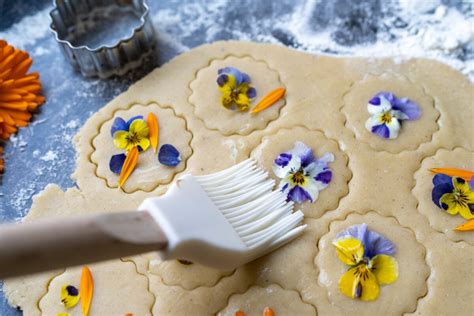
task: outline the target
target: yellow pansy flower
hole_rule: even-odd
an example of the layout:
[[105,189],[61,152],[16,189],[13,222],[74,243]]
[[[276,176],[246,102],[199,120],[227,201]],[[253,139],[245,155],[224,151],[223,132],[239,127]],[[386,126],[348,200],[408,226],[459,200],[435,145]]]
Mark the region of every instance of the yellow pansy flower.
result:
[[150,145],[150,141],[148,137],[149,133],[149,129],[146,122],[142,119],[135,119],[130,125],[128,130],[118,130],[113,133],[114,141],[115,146],[121,149],[125,149],[127,151],[134,147],[137,147],[144,151],[147,150]]
[[[351,298],[367,301],[375,300],[378,296],[380,291],[379,285],[394,283],[398,277],[398,265],[396,261],[390,254],[394,254],[395,248],[392,243],[382,236],[374,232],[368,230],[366,224],[350,226],[347,230],[338,235],[337,239],[332,242],[335,247],[339,258],[343,263],[349,266],[349,269],[343,274],[339,280],[339,286],[341,293]],[[364,244],[369,244],[365,247],[364,248]]]

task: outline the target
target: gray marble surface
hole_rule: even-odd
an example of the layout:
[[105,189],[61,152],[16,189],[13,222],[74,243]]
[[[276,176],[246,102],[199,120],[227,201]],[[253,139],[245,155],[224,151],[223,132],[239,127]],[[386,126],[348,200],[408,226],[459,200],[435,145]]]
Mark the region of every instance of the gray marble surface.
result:
[[[442,42],[444,38],[436,39],[433,45],[428,31],[440,34],[437,30],[458,21],[461,29],[464,21],[472,22],[472,2],[459,0],[416,0],[417,6],[413,7],[405,0],[364,0],[336,0],[330,1],[306,0],[258,1],[150,0],[151,16],[157,31],[158,49],[154,58],[147,61],[144,66],[122,77],[105,80],[87,79],[74,72],[66,62],[48,29],[51,2],[46,0],[0,0],[0,36],[12,44],[29,52],[35,60],[32,69],[40,73],[46,102],[36,114],[30,126],[23,129],[5,145],[6,170],[0,183],[0,222],[16,221],[26,214],[31,205],[31,198],[50,183],[55,183],[66,189],[75,185],[70,176],[75,166],[75,153],[71,140],[86,120],[106,103],[125,90],[132,83],[175,56],[202,43],[225,39],[237,39],[270,42],[312,52],[371,56],[407,54],[437,58],[445,61],[469,73],[463,66],[472,64],[474,52],[469,34],[454,34],[456,42],[447,49],[443,46],[437,50],[437,40]],[[7,316],[22,314],[6,304],[4,296],[0,292],[0,315]],[[403,51],[404,47],[411,48],[409,52]]]

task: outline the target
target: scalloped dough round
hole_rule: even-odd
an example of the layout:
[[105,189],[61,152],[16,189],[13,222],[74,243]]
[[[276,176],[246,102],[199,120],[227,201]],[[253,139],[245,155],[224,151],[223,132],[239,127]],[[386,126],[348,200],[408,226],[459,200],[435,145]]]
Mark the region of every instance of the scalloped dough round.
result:
[[[286,290],[277,285],[274,284],[264,288],[257,286],[252,287],[242,294],[233,294],[230,298],[227,306],[216,315],[221,316],[234,316],[237,311],[243,311],[246,316],[261,316],[266,307],[270,307],[276,315],[299,315],[316,316],[316,311],[314,307],[307,303],[303,302],[301,298],[296,291],[292,291]],[[279,300],[274,300],[276,296]]]
[[[330,231],[319,240],[319,248],[325,250],[319,252],[316,258],[316,264],[320,270],[319,281],[327,290],[327,294],[330,302],[348,314],[363,315],[399,315],[416,310],[418,298],[423,297],[427,291],[426,280],[431,272],[425,260],[426,249],[416,240],[414,233],[410,229],[402,227],[394,218],[384,217],[374,212],[363,215],[351,213],[345,220],[332,222],[330,226]],[[370,230],[377,232],[392,241],[398,247],[395,255],[399,268],[399,277],[394,283],[381,286],[379,296],[375,302],[367,302],[349,299],[340,292],[338,282],[339,278],[347,271],[347,266],[340,261],[332,244],[337,234],[351,225],[366,223]]]
[[198,287],[203,286],[209,287],[214,285],[222,278],[230,275],[234,271],[221,271],[198,264],[194,263],[188,265],[180,263],[177,260],[165,261],[160,260],[158,254],[148,254],[149,266],[149,273],[159,276],[163,281],[164,284],[169,285],[177,285],[182,287],[187,290],[192,290]]
[[451,151],[444,149],[440,150],[433,156],[424,159],[419,170],[415,174],[416,184],[413,193],[419,202],[418,207],[418,211],[426,217],[434,229],[444,234],[452,241],[464,241],[471,245],[474,245],[474,233],[466,232],[458,232],[453,229],[466,221],[461,215],[451,215],[436,206],[431,199],[431,194],[433,187],[432,181],[434,174],[428,170],[432,168],[457,168],[467,170],[474,170],[474,153],[461,148],[457,148]]
[[230,135],[234,134],[247,135],[253,131],[263,129],[272,121],[278,118],[280,109],[285,103],[284,98],[280,100],[270,107],[256,114],[252,114],[250,111],[242,112],[230,110],[223,107],[220,102],[221,94],[217,87],[216,80],[218,70],[228,66],[232,66],[249,75],[251,79],[251,84],[256,88],[257,94],[251,105],[251,109],[267,94],[279,87],[284,87],[276,70],[270,69],[264,61],[256,60],[250,57],[245,57],[239,58],[233,56],[222,59],[213,60],[208,67],[199,70],[195,80],[191,82],[190,87],[192,91],[189,101],[195,108],[195,115],[200,118],[209,129],[217,130],[224,135]]
[[279,154],[291,150],[294,146],[295,142],[301,141],[311,148],[316,157],[320,157],[329,152],[334,154],[335,158],[334,162],[328,164],[333,173],[333,177],[328,187],[319,192],[317,200],[313,203],[304,203],[296,207],[302,210],[306,216],[313,218],[319,218],[326,212],[337,208],[340,199],[348,193],[348,182],[351,177],[351,172],[348,167],[348,160],[347,156],[339,147],[336,141],[327,138],[319,131],[313,131],[300,127],[289,130],[285,129],[279,130],[276,134],[264,137],[260,145],[255,148],[251,153],[251,157],[255,158],[263,168],[269,171],[269,175],[278,182],[281,181],[271,172],[273,163]]
[[[119,260],[113,260],[88,266],[91,271],[94,283],[92,302],[90,306],[90,315],[123,315],[130,313],[137,315],[150,315],[154,301],[154,296],[148,291],[148,281],[146,277],[137,273],[134,264],[129,262],[123,262]],[[68,313],[72,315],[81,315],[81,302],[71,309],[67,309],[60,303],[60,293],[62,285],[72,285],[79,289],[82,269],[78,267],[68,269],[62,274],[54,278],[48,286],[48,293],[39,301],[39,308],[43,315],[56,315],[59,313]]]
[[[347,119],[346,125],[354,132],[357,140],[368,144],[374,149],[378,151],[387,151],[392,153],[396,153],[406,150],[413,150],[422,144],[430,141],[434,133],[439,129],[437,121],[440,114],[434,106],[434,102],[433,98],[425,93],[421,85],[409,81],[403,77],[386,74],[378,77],[369,76],[361,81],[355,83],[344,97],[344,106],[342,110]],[[376,94],[381,91],[393,92],[397,98],[407,98],[417,103],[420,107],[422,112],[421,116],[418,120],[410,121],[406,120],[402,122],[400,132],[397,138],[388,140],[372,133],[366,129],[365,122],[370,116],[367,110],[368,101]]]
[[134,105],[126,110],[120,110],[114,113],[113,117],[108,120],[100,126],[99,134],[93,140],[93,145],[95,149],[91,156],[91,160],[97,165],[97,176],[105,180],[108,187],[116,188],[119,176],[111,171],[109,167],[109,162],[112,155],[124,153],[124,151],[115,147],[113,143],[113,138],[110,132],[113,121],[117,117],[121,117],[126,121],[134,116],[141,115],[146,119],[149,113],[154,113],[157,117],[159,125],[159,141],[157,151],[164,144],[171,144],[177,148],[181,156],[181,162],[175,167],[170,167],[160,164],[158,160],[158,154],[154,152],[151,146],[144,152],[140,153],[138,160],[137,167],[123,186],[125,192],[130,193],[138,190],[147,191],[151,191],[159,185],[170,183],[175,175],[185,169],[186,162],[192,153],[190,142],[192,138],[192,134],[187,129],[185,120],[175,114],[171,108],[164,108],[155,103],[145,105]]

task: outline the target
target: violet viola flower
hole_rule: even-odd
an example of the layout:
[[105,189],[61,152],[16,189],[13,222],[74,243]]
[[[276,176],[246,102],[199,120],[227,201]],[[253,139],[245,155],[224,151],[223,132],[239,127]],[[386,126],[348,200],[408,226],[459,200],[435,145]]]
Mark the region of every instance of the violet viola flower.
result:
[[327,153],[318,159],[313,154],[312,149],[301,142],[296,142],[294,148],[287,152],[281,153],[275,160],[273,166],[273,171],[277,177],[281,179],[279,186],[280,190],[287,194],[287,201],[291,200],[298,203],[302,203],[308,200],[313,203],[318,198],[319,192],[327,187],[332,178],[332,171],[328,168],[328,163],[334,161],[334,155],[331,153]]
[[391,139],[397,138],[400,130],[402,120],[417,120],[421,115],[421,111],[418,105],[412,101],[406,98],[396,98],[392,92],[379,92],[369,101],[367,107],[368,111],[371,116],[366,122],[365,125],[368,130],[377,135],[384,138]]
[[221,102],[224,107],[228,109],[232,109],[236,108],[240,111],[244,111],[248,110],[251,102],[256,96],[256,89],[251,84],[249,75],[233,67],[226,67],[218,70],[218,75],[217,82],[219,89],[222,93],[221,98]]

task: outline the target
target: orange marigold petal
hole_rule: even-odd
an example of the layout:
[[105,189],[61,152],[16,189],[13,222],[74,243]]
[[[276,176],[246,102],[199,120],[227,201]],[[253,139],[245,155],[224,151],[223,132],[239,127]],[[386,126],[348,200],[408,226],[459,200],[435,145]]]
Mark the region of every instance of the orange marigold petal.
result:
[[148,117],[147,118],[147,123],[149,130],[149,137],[151,145],[155,153],[156,153],[158,145],[159,135],[159,124],[156,115],[153,113],[149,113]]
[[286,89],[281,87],[274,90],[265,96],[255,107],[252,111],[252,113],[257,113],[273,105],[285,95]]
[[94,289],[94,283],[91,271],[89,269],[87,266],[83,266],[82,273],[80,283],[79,293],[80,295],[82,308],[83,316],[88,316],[89,311],[93,293]]
[[[12,101],[21,100],[22,98],[22,96],[18,94],[10,93],[6,93],[4,94],[0,94],[0,102],[5,101]],[[32,93],[31,95],[34,97],[34,96]]]
[[263,316],[275,316],[275,314],[271,308],[269,307],[267,307],[264,309]]
[[436,174],[443,174],[447,175],[451,177],[460,177],[467,181],[471,181],[469,180],[474,176],[474,172],[455,168],[431,168],[430,171]]
[[124,162],[119,178],[118,184],[119,188],[123,186],[123,185],[134,170],[136,166],[138,159],[139,152],[137,147],[133,147],[128,153]]
[[474,219],[472,219],[460,225],[455,228],[456,231],[474,231]]

